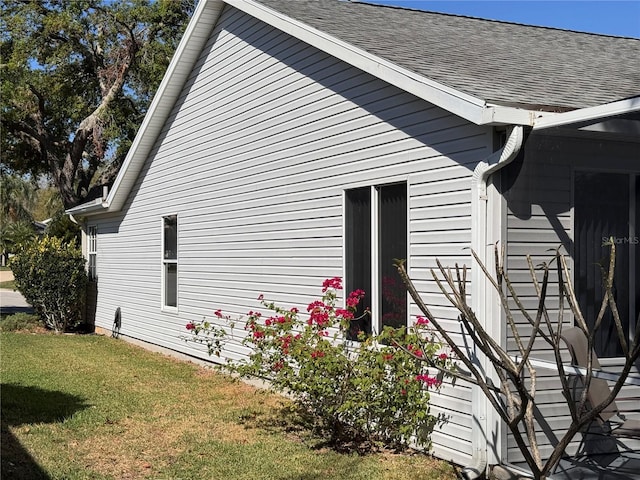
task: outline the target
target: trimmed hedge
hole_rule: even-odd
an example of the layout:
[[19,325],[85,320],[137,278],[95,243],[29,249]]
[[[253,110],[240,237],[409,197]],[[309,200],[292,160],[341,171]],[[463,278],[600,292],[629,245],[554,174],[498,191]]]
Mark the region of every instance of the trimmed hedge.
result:
[[76,326],[82,321],[88,280],[85,268],[85,260],[75,242],[67,243],[56,237],[45,237],[40,240],[35,241],[23,246],[19,252],[11,259],[10,265],[15,277],[16,287],[43,320],[46,326],[60,333]]

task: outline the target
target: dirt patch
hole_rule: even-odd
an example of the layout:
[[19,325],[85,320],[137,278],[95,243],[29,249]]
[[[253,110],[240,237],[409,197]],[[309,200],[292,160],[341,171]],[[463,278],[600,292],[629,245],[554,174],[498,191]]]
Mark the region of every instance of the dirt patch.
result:
[[252,419],[269,415],[279,405],[279,397],[267,392],[261,392],[241,382],[221,382],[217,373],[205,368],[197,369],[197,380],[189,392],[175,392],[181,400],[180,411],[176,411],[175,404],[157,405],[154,409],[153,418],[127,418],[107,422],[91,437],[79,442],[77,451],[90,469],[102,474],[124,479],[153,478],[176,458],[186,453],[195,442],[213,441],[234,444],[255,444],[260,438],[259,424]]
[[137,479],[153,477],[154,473],[167,467],[173,459],[185,453],[192,443],[184,439],[197,439],[203,442],[214,440],[221,442],[240,444],[255,443],[256,431],[242,425],[231,423],[212,423],[198,416],[177,418],[157,418],[151,424],[142,419],[127,419],[113,423],[107,428],[110,432],[100,431],[93,437],[79,443],[78,448],[88,468],[102,474],[124,479]]

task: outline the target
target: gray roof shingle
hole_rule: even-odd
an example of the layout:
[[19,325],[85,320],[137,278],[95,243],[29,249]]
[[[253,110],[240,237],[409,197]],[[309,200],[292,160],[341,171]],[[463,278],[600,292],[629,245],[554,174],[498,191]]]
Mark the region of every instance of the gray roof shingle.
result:
[[356,2],[333,0],[257,0],[268,7],[427,78],[494,104],[516,106],[534,110],[561,111],[598,105],[640,95],[640,39],[616,37],[496,21]]

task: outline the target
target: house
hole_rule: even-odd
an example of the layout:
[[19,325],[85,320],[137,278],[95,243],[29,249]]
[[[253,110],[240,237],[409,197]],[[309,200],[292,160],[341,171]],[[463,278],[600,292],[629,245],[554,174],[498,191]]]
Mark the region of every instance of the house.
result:
[[[589,308],[598,283],[595,264],[602,256],[602,238],[614,237],[619,249],[616,284],[627,331],[640,310],[640,243],[638,239],[640,167],[640,39],[613,37],[337,0],[201,0],[109,195],[68,211],[84,227],[86,252],[95,282],[95,329],[110,331],[117,311],[120,335],[205,359],[206,352],[181,340],[185,324],[211,315],[214,309],[240,315],[255,307],[259,293],[283,305],[301,305],[317,295],[323,278],[344,276],[348,288],[367,289],[374,330],[395,311],[384,300],[383,281],[392,281],[391,258],[407,258],[408,271],[432,309],[456,333],[457,313],[441,295],[428,273],[437,261],[472,265],[470,247],[490,262],[494,243],[506,246],[507,264],[527,304],[534,305],[524,254],[547,260],[550,250],[561,245],[569,256],[580,303]],[[448,415],[450,421],[433,435],[435,455],[465,465],[522,462],[518,450],[479,392],[460,383],[434,396],[435,409]],[[470,293],[473,305],[496,339],[509,343],[505,323],[492,290],[478,268],[472,268]],[[557,430],[566,426],[567,418],[551,380],[541,381],[544,419]],[[598,353],[614,366],[619,353],[617,345],[602,337]],[[401,322],[413,322],[419,311],[408,300]],[[248,353],[240,348],[226,355],[238,359]],[[542,363],[551,359],[548,351],[536,352]]]

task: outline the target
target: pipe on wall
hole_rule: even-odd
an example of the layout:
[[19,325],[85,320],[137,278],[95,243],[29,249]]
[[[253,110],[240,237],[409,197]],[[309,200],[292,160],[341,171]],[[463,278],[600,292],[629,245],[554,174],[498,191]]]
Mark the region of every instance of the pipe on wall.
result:
[[[492,174],[512,162],[518,155],[524,143],[524,127],[517,125],[510,128],[504,146],[479,163],[475,168],[472,178],[472,203],[471,228],[472,232],[471,247],[486,266],[491,245],[488,245],[488,198],[487,189],[489,178]],[[488,401],[479,387],[473,386],[472,391],[472,409],[473,421],[471,442],[473,451],[471,464],[462,469],[461,475],[467,480],[475,480],[484,477],[489,463],[487,439],[489,420],[492,417]],[[491,294],[492,290],[488,280],[479,268],[471,268],[471,280],[473,287],[471,305],[486,330],[491,328],[487,321],[491,316],[492,301]],[[479,352],[475,352],[479,370],[490,376],[491,366],[485,356]]]

